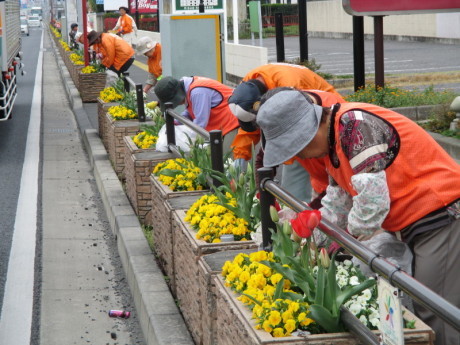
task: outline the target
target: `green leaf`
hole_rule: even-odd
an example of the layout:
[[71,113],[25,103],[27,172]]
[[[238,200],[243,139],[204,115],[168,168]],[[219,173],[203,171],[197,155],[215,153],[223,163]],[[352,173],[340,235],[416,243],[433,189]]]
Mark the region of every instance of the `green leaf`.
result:
[[351,297],[362,292],[362,291],[375,285],[376,283],[375,279],[368,279],[368,280],[360,284],[346,289],[339,294],[338,293],[337,300],[337,306],[339,307],[343,304],[347,302]]
[[344,329],[340,325],[339,321],[339,317],[333,317],[330,312],[320,305],[314,304],[310,306],[310,312],[309,316],[317,323],[329,333],[334,333],[342,331]]
[[324,301],[324,297],[326,280],[324,269],[322,266],[319,266],[318,272],[316,289],[315,304],[322,306],[323,306]]
[[182,175],[184,172],[182,170],[174,169],[164,169],[160,171],[159,170],[158,175],[162,175],[172,177],[176,177],[178,175]]
[[274,300],[281,298],[281,295],[283,291],[284,285],[284,278],[283,278],[277,283],[274,295]]
[[253,296],[243,293],[240,294],[248,298],[254,302],[256,304],[260,306],[261,304],[261,302],[260,302],[253,297]]

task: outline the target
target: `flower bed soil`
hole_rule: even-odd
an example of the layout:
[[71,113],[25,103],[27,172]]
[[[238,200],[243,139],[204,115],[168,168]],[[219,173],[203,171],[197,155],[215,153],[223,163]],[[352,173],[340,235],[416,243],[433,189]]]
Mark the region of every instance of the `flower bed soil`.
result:
[[154,248],[160,265],[164,271],[170,278],[171,291],[175,294],[175,280],[174,267],[173,248],[174,244],[172,226],[172,215],[174,210],[187,210],[200,197],[209,191],[185,191],[174,192],[160,182],[157,177],[152,174],[150,177],[151,189],[152,210],[147,218],[147,224],[153,226],[154,240]]
[[[199,259],[204,255],[220,252],[229,251],[256,250],[258,247],[254,241],[238,241],[219,243],[209,243],[195,238],[196,233],[184,219],[186,211],[173,211],[173,238],[174,244],[173,248],[175,281],[177,297],[182,314],[196,344],[202,344],[204,340],[209,341],[213,338],[210,332],[210,321],[212,316],[204,315],[209,312],[208,300],[210,296],[206,290],[208,286],[204,272],[200,276],[200,268]],[[237,340],[221,344],[238,344]],[[219,314],[221,306],[216,304]],[[244,340],[239,344],[247,344]],[[227,324],[232,319],[227,319]]]
[[77,83],[81,98],[83,102],[96,102],[99,96],[100,92],[105,88],[106,84],[106,72],[92,73],[83,73],[79,72],[78,75],[78,83]]
[[98,132],[101,139],[106,149],[108,148],[108,139],[106,135],[105,135],[109,121],[108,117],[106,116],[108,110],[111,106],[115,106],[120,104],[117,102],[105,102],[98,98],[97,101],[98,126]]
[[125,161],[124,174],[126,185],[126,193],[132,205],[142,224],[146,224],[146,218],[151,217],[150,213],[152,209],[152,205],[150,180],[150,176],[154,168],[157,164],[173,157],[171,153],[155,151],[155,149],[139,149],[130,136],[124,136],[125,152]]
[[[224,281],[222,277],[217,275],[213,277],[214,281],[216,297],[216,304],[219,309],[216,320],[216,333],[215,344],[223,345],[230,344],[261,345],[302,345],[306,344],[313,345],[322,345],[326,344],[343,345],[352,345],[361,343],[350,333],[337,333],[308,335],[304,337],[297,337],[293,336],[277,338],[273,337],[268,333],[262,330],[255,329],[255,323],[252,319],[252,314],[249,309],[236,299],[237,295],[224,285]],[[405,344],[432,345],[434,341],[434,332],[425,324],[406,309],[405,314],[410,320],[416,319],[415,329],[405,329]]]

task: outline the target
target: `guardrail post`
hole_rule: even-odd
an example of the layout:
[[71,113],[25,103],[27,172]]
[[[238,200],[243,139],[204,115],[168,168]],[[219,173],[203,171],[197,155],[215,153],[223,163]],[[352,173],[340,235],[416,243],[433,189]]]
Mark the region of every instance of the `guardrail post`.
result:
[[139,122],[144,122],[146,121],[145,108],[143,94],[143,89],[142,84],[136,84],[136,91],[137,105]]
[[257,170],[259,185],[261,212],[262,239],[262,249],[270,252],[272,242],[271,237],[270,228],[276,231],[276,225],[272,220],[270,214],[270,206],[275,204],[275,200],[274,196],[270,193],[264,190],[264,185],[266,180],[272,180],[274,176],[274,172],[272,168],[263,167]]
[[127,79],[128,75],[129,77],[129,72],[124,72],[122,73],[124,78],[123,77],[124,85],[125,92],[129,92],[130,90],[130,85],[128,80]]
[[169,103],[165,103],[165,110],[164,114],[166,125],[166,129],[168,148],[168,152],[173,152],[169,149],[169,145],[174,145],[176,144],[175,135],[175,131],[174,118],[169,114],[168,110],[172,110],[173,108],[173,103],[167,102]]
[[[208,133],[210,134],[210,138],[211,158],[212,169],[224,173],[223,160],[223,145],[222,130],[212,130]],[[216,179],[213,179],[213,184],[217,187],[223,184]]]

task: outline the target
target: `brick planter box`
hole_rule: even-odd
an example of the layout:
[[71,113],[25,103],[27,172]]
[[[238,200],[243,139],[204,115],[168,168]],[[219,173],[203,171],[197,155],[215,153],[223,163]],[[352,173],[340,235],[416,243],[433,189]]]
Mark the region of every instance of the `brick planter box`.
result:
[[[206,282],[206,273],[207,269],[200,267],[199,260],[201,256],[214,253],[228,251],[239,251],[251,249],[257,249],[258,245],[253,241],[238,241],[222,243],[209,243],[195,238],[196,233],[184,220],[186,211],[173,211],[173,217],[174,265],[176,292],[179,305],[186,323],[196,344],[205,344],[203,340],[209,341],[212,339],[211,330],[211,323],[212,315],[206,315],[212,307],[207,303],[210,296],[207,290],[210,286]],[[231,341],[221,344],[239,344],[235,341],[228,339]],[[221,306],[216,304],[219,314]],[[230,317],[226,322],[234,322]],[[240,344],[246,344],[244,340],[238,343]]]
[[[265,331],[254,329],[255,322],[251,319],[252,315],[251,311],[239,301],[236,298],[236,294],[224,285],[223,277],[215,275],[213,278],[215,286],[216,298],[216,305],[218,309],[216,321],[216,344],[274,345],[322,345],[326,344],[343,345],[352,345],[361,343],[351,333],[337,333],[308,335],[304,337],[289,337],[275,338]],[[404,315],[411,320],[416,319],[415,329],[405,329],[405,344],[432,345],[434,340],[434,333],[429,327],[407,310]]]
[[97,101],[98,124],[98,132],[101,139],[106,149],[108,148],[108,139],[105,133],[107,131],[107,127],[109,123],[109,119],[107,116],[107,111],[111,106],[115,106],[120,104],[117,102],[105,102],[98,98]]
[[163,270],[170,278],[171,291],[175,293],[175,282],[173,250],[174,244],[172,226],[172,215],[174,210],[186,210],[201,196],[208,192],[207,190],[203,191],[194,191],[174,192],[160,182],[157,177],[152,174],[150,176],[151,190],[152,210],[146,220],[147,224],[153,226],[154,240],[154,246],[158,261]]
[[124,136],[125,152],[125,160],[124,175],[126,183],[126,193],[136,213],[139,217],[141,223],[146,224],[146,218],[151,218],[150,213],[152,209],[151,188],[150,176],[154,168],[157,164],[173,157],[171,153],[155,151],[155,149],[139,149],[135,144],[130,136]]
[[116,121],[107,113],[106,115],[108,123],[104,130],[104,134],[107,138],[107,149],[110,161],[112,162],[114,169],[120,179],[123,179],[125,149],[124,138],[126,136],[134,136],[139,130],[139,126],[142,124],[149,125],[153,125],[153,121],[140,123],[137,119],[131,120],[122,120]]
[[83,73],[79,72],[78,75],[78,89],[80,93],[81,98],[83,102],[96,102],[99,95],[100,91],[104,89],[106,84],[106,73]]
[[78,90],[80,88],[79,83],[80,83],[80,79],[78,78],[78,74],[79,76],[81,70],[86,66],[82,65],[76,65],[71,62],[70,63],[71,67],[69,71],[71,77],[74,82],[74,83]]
[[198,271],[197,284],[199,285],[199,289],[203,292],[200,296],[202,309],[202,325],[201,323],[202,335],[201,344],[205,345],[216,344],[216,322],[218,309],[216,303],[216,298],[214,277],[221,274],[223,265],[227,261],[232,261],[237,254],[242,253],[248,254],[259,249],[254,248],[247,250],[235,250],[218,252],[200,257],[198,261]]

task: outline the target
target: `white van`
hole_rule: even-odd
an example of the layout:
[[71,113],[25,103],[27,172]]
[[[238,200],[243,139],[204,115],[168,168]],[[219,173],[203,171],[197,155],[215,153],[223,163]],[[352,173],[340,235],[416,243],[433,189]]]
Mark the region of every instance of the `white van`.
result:
[[41,23],[39,17],[37,16],[29,16],[28,21],[29,28],[30,27],[40,27]]

